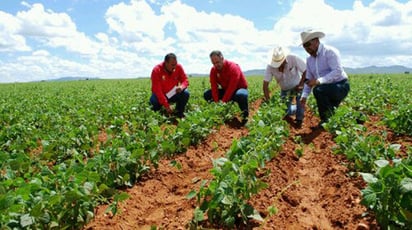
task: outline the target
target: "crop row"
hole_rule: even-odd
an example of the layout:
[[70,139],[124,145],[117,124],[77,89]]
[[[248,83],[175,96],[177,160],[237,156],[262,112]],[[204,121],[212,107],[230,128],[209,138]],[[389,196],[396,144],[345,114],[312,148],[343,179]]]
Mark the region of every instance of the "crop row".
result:
[[[0,228],[79,228],[93,218],[94,207],[100,203],[114,200],[109,210],[116,213],[116,203],[128,197],[116,189],[121,186],[131,186],[162,158],[183,152],[190,146],[198,144],[217,126],[238,114],[237,105],[209,104],[202,99],[203,92],[208,86],[208,78],[189,78],[191,97],[188,105],[186,119],[173,126],[170,119],[149,109],[150,84],[148,79],[65,82],[49,82],[0,85],[0,126]],[[383,171],[377,168],[375,162],[384,159],[395,164],[377,163],[380,168],[398,166],[407,168],[397,171],[406,172],[399,181],[401,191],[411,194],[405,188],[409,188],[410,170],[410,161],[394,159],[397,146],[383,144],[382,136],[360,135],[366,131],[356,124],[368,114],[381,114],[386,125],[399,133],[410,135],[411,123],[410,78],[401,76],[391,76],[384,78],[373,76],[356,76],[351,79],[352,90],[345,103],[327,125],[329,131],[337,134],[336,141],[341,149],[336,152],[345,153],[353,163],[352,167],[359,171],[374,174],[372,182],[380,181],[378,173]],[[191,193],[192,197],[197,197],[199,206],[195,214],[195,222],[199,222],[205,213],[211,220],[232,226],[236,221],[259,217],[247,203],[248,198],[265,186],[254,177],[256,169],[263,166],[265,160],[271,159],[281,145],[282,139],[287,133],[280,118],[282,109],[278,100],[261,107],[248,126],[250,130],[249,136],[235,141],[226,156],[214,162],[214,180],[204,184],[200,191]],[[249,77],[250,103],[261,97],[262,77]],[[409,220],[407,216],[412,210],[403,204],[412,197],[402,193],[399,203],[402,211],[395,223],[402,226]],[[386,211],[376,198],[374,203],[369,203],[369,207],[377,213]],[[388,198],[398,197],[389,190],[382,193],[375,191],[376,197],[386,193]],[[309,105],[314,108],[314,101],[309,99]]]
[[263,104],[248,125],[249,131],[248,135],[237,140],[234,140],[231,147],[228,151],[225,156],[213,161],[213,168],[211,172],[214,177],[211,181],[203,181],[199,191],[192,191],[188,197],[191,198],[196,197],[198,206],[195,210],[194,217],[192,221],[192,227],[196,227],[204,220],[207,214],[207,221],[211,224],[218,227],[224,226],[230,229],[240,225],[247,225],[250,219],[263,220],[259,213],[252,206],[248,204],[249,199],[267,186],[264,182],[257,177],[257,170],[264,168],[265,164],[277,155],[289,133],[287,127],[286,122],[282,119],[285,109],[279,97],[273,97],[269,103]]
[[404,146],[406,153],[398,153],[402,146],[397,143],[388,143],[387,132],[383,130],[375,130],[371,132],[362,124],[369,118],[365,115],[377,115],[382,117],[382,125],[386,125],[394,131],[396,135],[410,136],[412,123],[412,108],[408,94],[403,93],[410,91],[410,80],[393,81],[394,79],[387,76],[382,78],[366,78],[361,80],[368,80],[368,84],[356,85],[356,94],[347,100],[346,104],[338,109],[330,121],[326,125],[326,129],[335,135],[335,141],[338,146],[335,152],[346,156],[349,161],[349,167],[355,172],[359,172],[367,183],[367,187],[362,190],[362,199],[361,203],[374,213],[379,224],[384,229],[410,229],[412,225],[412,146]]
[[191,91],[193,96],[189,105],[186,120],[179,120],[178,125],[171,125],[171,119],[149,109],[148,102],[151,87],[147,79],[136,80],[67,82],[61,83],[50,82],[2,85],[1,101],[0,160],[0,228],[56,228],[60,229],[81,227],[93,218],[95,206],[110,199],[115,201],[110,207],[112,212],[116,211],[116,203],[128,197],[115,189],[122,186],[131,186],[152,167],[157,167],[157,163],[161,158],[184,152],[189,146],[198,144],[204,138],[217,126],[236,115],[238,107],[231,104],[225,105],[205,102],[201,97],[205,78],[192,79]]
[[[362,203],[374,212],[380,225],[385,228],[410,228],[412,219],[412,169],[412,152],[410,147],[407,158],[397,158],[396,152],[400,148],[399,144],[385,144],[385,133],[377,133],[373,135],[366,132],[366,128],[362,125],[367,119],[366,114],[378,114],[384,117],[385,123],[391,128],[389,121],[397,125],[394,131],[400,134],[410,134],[410,114],[403,111],[410,109],[409,99],[406,95],[400,96],[398,92],[405,90],[401,81],[391,85],[392,78],[369,77],[362,76],[354,80],[362,81],[369,80],[368,84],[355,84],[352,94],[326,125],[326,129],[335,135],[335,140],[339,147],[334,151],[346,155],[351,169],[361,173],[369,186],[362,191],[363,197]],[[261,216],[247,202],[251,197],[267,186],[256,177],[256,171],[264,167],[264,163],[276,155],[288,133],[281,118],[282,110],[281,103],[272,97],[272,103],[268,106],[263,105],[248,127],[250,131],[249,135],[238,140],[234,140],[232,146],[224,157],[213,160],[214,167],[211,171],[214,177],[211,181],[204,181],[198,192],[192,191],[188,197],[192,198],[196,197],[198,204],[191,225],[195,227],[205,220],[214,226],[232,228],[241,224],[247,224],[250,219],[262,220]],[[371,92],[376,102],[370,103]],[[313,99],[309,106],[315,107]],[[364,100],[359,100],[364,96]]]

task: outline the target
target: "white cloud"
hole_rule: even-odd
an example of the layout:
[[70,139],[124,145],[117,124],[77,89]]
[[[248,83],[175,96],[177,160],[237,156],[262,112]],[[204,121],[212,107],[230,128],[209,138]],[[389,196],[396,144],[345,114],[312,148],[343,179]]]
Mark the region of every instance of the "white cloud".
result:
[[412,65],[411,58],[407,56],[411,54],[412,46],[410,28],[412,28],[412,5],[410,2],[406,4],[402,4],[392,0],[377,0],[373,2],[368,6],[364,6],[361,1],[355,1],[352,10],[337,10],[325,4],[323,0],[299,0],[294,3],[291,11],[275,24],[274,30],[281,34],[286,35],[291,42],[287,44],[295,50],[303,54],[301,47],[294,49],[294,44],[300,44],[300,39],[299,34],[303,29],[312,28],[318,29],[326,33],[326,37],[322,41],[336,47],[341,51],[342,61],[345,66],[354,67],[369,66],[372,62],[376,65],[394,65],[398,64],[408,66]]
[[17,18],[12,15],[6,13],[0,10],[0,22],[4,22],[0,24],[0,52],[5,52],[26,51],[30,51],[30,47],[27,46],[25,37],[23,35],[19,34],[20,22]]
[[180,52],[188,63],[184,64],[190,69],[194,69],[198,72],[208,73],[211,66],[209,59],[209,53],[215,49],[220,49],[226,57],[238,62],[250,61],[251,50],[257,49],[256,43],[260,46],[264,46],[270,43],[270,39],[267,31],[258,31],[252,22],[238,16],[225,14],[209,13],[198,11],[193,7],[181,3],[177,1],[162,7],[161,11],[167,19],[169,23],[173,24],[176,30],[176,37],[179,42],[175,44],[178,56]]
[[[0,21],[5,23],[0,23],[0,62],[1,82],[26,81],[39,80],[67,76],[77,76],[111,78],[131,78],[149,75],[153,66],[162,60],[166,53],[174,51],[188,73],[208,73],[211,66],[209,56],[211,50],[220,49],[226,58],[238,62],[243,70],[264,68],[269,58],[269,52],[274,45],[282,44],[304,58],[306,54],[300,45],[300,31],[309,28],[318,28],[325,32],[327,36],[321,41],[339,48],[341,52],[343,65],[350,67],[359,67],[371,65],[391,65],[398,64],[412,67],[412,1],[401,3],[394,0],[377,0],[365,6],[360,0],[354,1],[352,9],[342,10],[334,9],[323,0],[297,0],[291,3],[290,11],[278,19],[271,30],[259,30],[253,22],[237,15],[223,14],[215,12],[205,12],[183,3],[179,0],[157,5],[156,0],[130,0],[130,2],[122,2],[109,7],[104,16],[108,31],[101,31],[95,34],[89,34],[85,31],[78,31],[76,23],[68,13],[55,12],[38,3],[30,5],[27,1],[22,3],[28,10],[18,12],[14,15],[0,11]],[[283,8],[286,3],[281,1]]]
[[140,0],[131,0],[130,4],[120,3],[109,8],[106,13],[105,17],[108,24],[111,30],[118,33],[122,39],[128,42],[142,42],[145,38],[149,38],[155,42],[161,42],[164,37],[163,27],[165,23],[165,19],[161,16],[157,16],[150,6],[146,1]]
[[28,11],[21,11],[17,13],[16,17],[22,21],[21,33],[26,36],[43,37],[67,37],[76,32],[76,25],[72,21],[69,15],[62,13],[55,13],[50,10],[45,10],[42,4],[37,4],[32,5]]
[[98,51],[99,47],[99,44],[93,41],[84,34],[85,33],[78,32],[75,24],[70,17],[70,16],[65,13],[56,13],[50,10],[46,10],[43,5],[38,3],[31,5],[26,5],[31,8],[27,11],[21,11],[17,13],[16,18],[21,22],[21,26],[19,30],[19,33],[26,37],[31,38],[45,45],[53,48],[64,47],[67,51],[76,53],[82,55],[90,55]]

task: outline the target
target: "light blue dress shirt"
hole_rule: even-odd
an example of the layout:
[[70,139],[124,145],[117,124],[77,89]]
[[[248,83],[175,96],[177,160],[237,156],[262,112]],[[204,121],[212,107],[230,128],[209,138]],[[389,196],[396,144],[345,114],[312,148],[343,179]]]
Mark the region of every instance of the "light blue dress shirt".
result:
[[[333,47],[320,43],[318,49],[316,57],[312,56],[309,56],[306,61],[307,69],[306,75],[306,79],[310,80],[312,79],[316,79],[322,84],[328,84],[338,82],[348,78],[348,77],[341,64],[339,51]],[[305,84],[302,95],[303,98],[307,98],[311,92],[312,88]]]

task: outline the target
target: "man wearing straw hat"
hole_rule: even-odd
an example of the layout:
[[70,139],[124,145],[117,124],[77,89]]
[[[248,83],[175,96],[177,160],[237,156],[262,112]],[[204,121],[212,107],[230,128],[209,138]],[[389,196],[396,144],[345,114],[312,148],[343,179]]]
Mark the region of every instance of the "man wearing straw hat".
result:
[[315,128],[323,128],[322,124],[328,121],[328,120],[333,114],[335,110],[347,95],[350,90],[350,86],[348,81],[348,77],[341,64],[340,55],[339,51],[335,48],[321,43],[319,39],[325,36],[324,32],[308,30],[301,33],[301,39],[303,47],[310,56],[307,58],[306,63],[307,68],[306,77],[307,80],[303,90],[301,101],[302,104],[306,104],[307,97],[312,91],[316,100],[319,114],[321,121]]
[[[306,71],[306,64],[302,59],[295,55],[288,53],[283,47],[279,46],[279,47],[274,48],[272,56],[271,63],[266,66],[265,75],[263,83],[263,87],[264,97],[266,101],[270,99],[269,84],[273,77],[281,88],[280,97],[286,101],[287,111],[285,118],[289,118],[292,114],[296,113],[295,124],[297,128],[301,128],[304,115],[304,107],[300,102],[301,95]],[[296,106],[291,105],[294,99],[296,103]]]

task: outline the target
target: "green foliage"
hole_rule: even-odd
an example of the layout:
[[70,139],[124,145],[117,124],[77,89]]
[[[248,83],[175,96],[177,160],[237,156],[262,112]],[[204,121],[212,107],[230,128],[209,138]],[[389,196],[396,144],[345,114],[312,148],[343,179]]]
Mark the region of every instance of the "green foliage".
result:
[[[105,201],[110,203],[108,211],[114,214],[118,213],[117,204],[126,198],[125,194],[117,192],[119,187],[131,186],[153,167],[157,167],[160,159],[184,152],[191,146],[201,143],[216,127],[240,114],[237,104],[207,103],[203,98],[203,93],[209,86],[208,78],[190,78],[191,97],[187,107],[186,118],[177,120],[152,111],[148,105],[150,94],[150,79],[78,81],[68,82],[42,82],[18,84],[0,84],[0,229],[80,229],[93,218],[95,206]],[[395,161],[394,156],[400,145],[385,143],[385,132],[367,134],[361,123],[366,120],[366,115],[379,115],[387,126],[398,134],[411,135],[411,76],[401,75],[370,76],[356,75],[351,77],[351,92],[325,127],[334,134],[338,147],[335,152],[348,155],[352,169],[366,173],[366,178],[373,178],[362,202],[368,205],[379,217],[378,221],[383,226],[410,226],[411,212],[410,205],[410,161]],[[273,158],[282,146],[284,137],[288,135],[282,116],[284,109],[278,97],[272,97],[271,101],[262,105],[248,125],[249,135],[234,141],[226,156],[214,161],[213,181],[203,183],[199,191],[190,193],[188,198],[197,198],[199,206],[195,211],[193,223],[199,223],[207,215],[209,220],[227,228],[252,219],[262,220],[260,216],[248,203],[248,199],[266,186],[256,176],[256,170],[264,167],[265,162]],[[248,77],[250,103],[262,97],[262,76]],[[315,101],[311,96],[307,105],[316,112]],[[376,160],[394,162],[388,165],[375,164]],[[399,208],[398,212],[387,205],[392,203]]]
[[336,150],[337,153],[341,153],[345,154],[350,163],[351,168],[357,171],[368,172],[372,172],[376,170],[374,162],[378,159],[385,159],[390,160],[394,158],[396,152],[400,147],[396,145],[385,146],[385,135],[383,132],[381,135],[377,134],[372,135],[364,134],[360,134],[356,132],[350,132],[354,130],[345,130],[338,135],[335,139],[340,148]]
[[204,89],[200,87],[205,78],[191,79],[191,100],[184,120],[179,120],[177,124],[172,124],[171,119],[151,110],[148,105],[150,94],[150,79],[85,81],[71,82],[49,82],[0,85],[1,116],[0,123],[0,207],[0,228],[41,228],[76,229],[80,228],[93,218],[95,206],[102,202],[111,202],[108,210],[113,214],[117,214],[117,204],[126,198],[117,192],[117,188],[132,185],[152,167],[157,167],[159,160],[185,151],[189,146],[198,144],[216,127],[239,112],[236,105],[227,104],[206,103],[202,97]]
[[392,164],[385,160],[379,160],[375,162],[378,167],[378,169],[375,174],[363,173],[362,175],[365,181],[368,182],[368,186],[362,192],[362,203],[376,213],[377,222],[385,229],[412,229],[412,157],[407,159],[400,159],[394,160]]
[[261,107],[248,126],[249,130],[249,135],[238,140],[234,140],[230,149],[226,154],[226,157],[220,158],[213,161],[214,166],[211,172],[215,178],[210,181],[208,187],[204,181],[197,194],[193,190],[188,197],[197,197],[198,206],[195,211],[194,218],[192,224],[197,225],[197,223],[204,220],[203,216],[207,214],[209,222],[215,225],[229,228],[233,228],[241,224],[247,224],[249,219],[264,221],[260,215],[248,202],[252,195],[256,194],[262,189],[268,186],[258,179],[256,175],[257,170],[264,167],[265,162],[273,158],[280,149],[284,141],[284,139],[288,134],[285,123],[282,119],[283,112],[282,103],[274,102]]
[[[411,107],[410,103],[411,81],[410,76],[392,75],[390,76],[353,76],[351,80],[351,92],[343,105],[338,108],[333,116],[325,126],[326,129],[335,135],[335,141],[338,145],[334,152],[346,155],[351,169],[360,172],[368,185],[362,192],[362,203],[374,212],[381,227],[385,229],[410,229],[412,225],[412,195],[411,191],[412,184],[411,149],[408,150],[409,157],[405,159],[396,159],[396,153],[402,146],[397,143],[387,143],[386,131],[376,131],[372,133],[367,133],[366,128],[362,126],[365,114],[382,115],[384,123],[396,133],[411,135]],[[353,84],[356,80],[357,84]]]
[[398,105],[399,108],[395,110],[391,110],[385,111],[384,117],[384,121],[386,125],[397,133],[411,135],[412,133],[412,105],[410,102],[405,104],[403,103]]
[[336,109],[334,115],[330,119],[324,126],[328,131],[336,136],[348,129],[352,129],[353,131],[360,132],[365,132],[366,128],[362,125],[369,119],[361,112],[354,109],[354,108],[344,104]]

